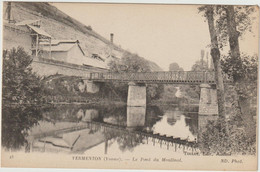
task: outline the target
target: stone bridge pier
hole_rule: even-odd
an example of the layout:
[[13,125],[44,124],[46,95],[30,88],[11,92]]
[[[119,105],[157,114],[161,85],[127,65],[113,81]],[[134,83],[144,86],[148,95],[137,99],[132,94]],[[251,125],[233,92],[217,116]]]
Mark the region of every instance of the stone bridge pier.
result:
[[144,84],[137,84],[133,82],[129,82],[128,85],[128,93],[127,102],[127,106],[135,106],[133,107],[142,106],[146,106],[146,85]]
[[201,90],[200,94],[199,111],[199,115],[218,115],[218,107],[217,96],[217,92],[216,88],[214,88],[208,84],[201,84],[200,86]]

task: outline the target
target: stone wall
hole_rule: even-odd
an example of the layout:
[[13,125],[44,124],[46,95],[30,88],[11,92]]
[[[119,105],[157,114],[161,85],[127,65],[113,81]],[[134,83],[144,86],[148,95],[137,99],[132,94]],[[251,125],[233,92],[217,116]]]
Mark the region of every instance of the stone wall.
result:
[[75,76],[82,77],[86,77],[92,72],[105,72],[108,70],[98,68],[90,67],[86,67],[78,65],[61,62],[48,59],[38,58],[37,59],[35,58],[32,63],[31,65],[33,72],[35,72],[40,76],[47,76],[56,74],[60,74],[68,76]]

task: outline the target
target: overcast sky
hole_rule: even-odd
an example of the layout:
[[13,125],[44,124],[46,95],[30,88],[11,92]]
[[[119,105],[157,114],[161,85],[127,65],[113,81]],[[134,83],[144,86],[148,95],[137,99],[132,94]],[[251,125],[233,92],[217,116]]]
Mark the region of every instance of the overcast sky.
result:
[[[53,3],[57,8],[86,25],[90,25],[94,30],[109,40],[110,33],[114,33],[114,43],[121,46],[121,47],[157,63],[161,67],[165,70],[168,70],[169,64],[176,61],[185,70],[190,70],[195,61],[199,59],[201,50],[209,51],[208,46],[210,42],[208,27],[207,23],[203,17],[198,13],[197,6],[193,5],[159,5],[113,4],[100,4],[78,3]],[[241,50],[251,54],[257,53],[257,40],[254,34],[247,34],[247,39],[241,40]]]

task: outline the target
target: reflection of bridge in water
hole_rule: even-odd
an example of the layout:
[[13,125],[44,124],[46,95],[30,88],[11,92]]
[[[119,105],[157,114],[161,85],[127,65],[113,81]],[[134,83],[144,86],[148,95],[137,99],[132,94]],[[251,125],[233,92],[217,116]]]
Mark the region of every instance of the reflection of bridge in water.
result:
[[101,143],[105,148],[105,155],[112,142],[121,146],[120,149],[126,146],[127,149],[132,149],[139,145],[146,146],[154,146],[160,149],[178,152],[183,151],[193,153],[199,153],[197,140],[198,136],[197,126],[198,127],[197,119],[190,116],[194,109],[195,108],[184,108],[180,111],[179,107],[174,108],[170,107],[165,111],[161,111],[157,108],[145,107],[131,107],[127,106],[126,109],[120,107],[117,111],[113,108],[108,111],[104,109],[100,110],[94,107],[90,107],[84,108],[80,107],[75,110],[69,108],[59,114],[47,112],[44,116],[48,119],[52,119],[52,114],[58,115],[58,122],[53,122],[43,121],[31,131],[32,134],[28,140],[30,144],[31,151],[52,151],[57,152],[61,151],[82,153],[88,150],[100,149]]
[[194,153],[198,151],[198,146],[196,141],[190,141],[186,139],[182,139],[177,137],[169,137],[165,135],[155,134],[153,132],[145,131],[138,131],[130,129],[127,127],[118,126],[113,124],[92,121],[90,122],[85,122],[82,124],[76,126],[48,132],[38,134],[31,136],[31,151],[34,151],[36,147],[35,147],[33,141],[37,140],[44,143],[43,149],[45,149],[45,144],[50,143],[54,146],[65,148],[69,149],[73,151],[73,147],[77,141],[80,137],[80,135],[77,137],[72,145],[67,147],[60,145],[56,145],[52,143],[45,140],[44,138],[51,137],[57,137],[58,135],[75,132],[76,131],[80,131],[85,129],[89,129],[94,134],[101,131],[104,137],[101,142],[106,142],[107,147],[107,141],[113,138],[123,136],[128,136],[134,140],[134,138],[139,138],[139,143],[146,144],[151,144],[154,146],[166,147],[168,150],[170,149],[174,151],[179,151],[180,149],[184,151],[190,151]]

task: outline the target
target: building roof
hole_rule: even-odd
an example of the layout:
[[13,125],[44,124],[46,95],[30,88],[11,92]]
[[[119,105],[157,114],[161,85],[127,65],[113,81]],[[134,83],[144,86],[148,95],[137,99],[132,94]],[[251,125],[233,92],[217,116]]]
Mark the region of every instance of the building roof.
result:
[[[79,40],[51,40],[51,45],[66,44],[72,44],[79,43]],[[39,44],[45,45],[49,45],[49,43],[47,42],[42,42]]]
[[[68,51],[74,46],[75,46],[76,43],[77,45],[81,51],[83,55],[85,55],[84,51],[82,49],[79,44],[79,41],[77,40],[51,40],[51,51],[55,51],[62,52]],[[45,51],[49,51],[50,49],[50,43],[46,42],[42,42],[39,44],[43,45],[43,50]]]
[[31,25],[27,25],[27,26],[37,33],[41,35],[45,36],[49,38],[51,38],[51,36],[43,30],[37,27]]
[[91,66],[100,68],[104,69],[108,69],[108,68],[105,62],[95,59],[87,57],[84,59],[83,65],[87,66]]
[[[74,46],[76,45],[74,44],[61,44],[57,45],[53,45],[55,46],[51,45],[51,51],[58,51],[63,52],[68,51]],[[46,46],[43,47],[44,52],[45,51],[49,51],[49,49],[50,47],[46,45]]]

